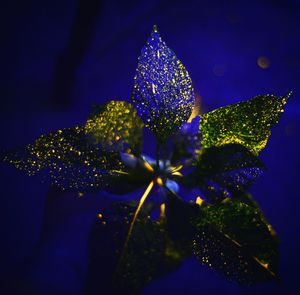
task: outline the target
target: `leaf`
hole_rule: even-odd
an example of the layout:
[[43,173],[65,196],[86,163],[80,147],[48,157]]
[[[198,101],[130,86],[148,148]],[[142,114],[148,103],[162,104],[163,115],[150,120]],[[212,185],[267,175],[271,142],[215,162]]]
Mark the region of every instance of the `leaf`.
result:
[[11,164],[30,175],[38,175],[42,177],[51,184],[64,190],[84,192],[89,191],[93,191],[102,189],[117,194],[125,194],[134,190],[148,182],[150,176],[146,169],[138,166],[136,170],[131,169],[124,165],[118,152],[110,152],[102,150],[99,145],[91,144],[83,127],[75,127],[66,129],[58,130],[47,135],[43,135],[36,140],[34,144],[28,145],[16,151],[7,153],[4,156],[3,161]]
[[175,135],[172,139],[173,146],[171,158],[171,162],[173,166],[181,165],[186,166],[191,165],[195,160],[200,152],[201,148],[201,135],[199,129],[200,116],[197,116],[190,121],[192,122],[187,122],[182,125],[180,129]]
[[172,240],[177,249],[181,249],[180,250],[182,254],[183,252],[185,257],[189,257],[193,256],[191,245],[191,241],[194,236],[195,232],[195,228],[190,224],[194,217],[198,217],[200,209],[198,205],[194,203],[190,202],[188,203],[183,201],[177,194],[170,190],[167,191],[166,216],[166,223],[168,234]]
[[143,122],[141,120],[138,116],[136,111],[131,104],[124,101],[111,101],[108,103],[96,108],[94,106],[94,111],[91,117],[87,121],[84,127],[86,134],[89,135],[93,144],[99,144],[102,149],[109,151],[124,151],[129,148],[134,150],[139,153],[141,149],[142,141]]
[[160,141],[164,140],[177,130],[182,124],[188,120],[192,112],[195,98],[191,80],[187,71],[181,62],[177,58],[171,49],[170,50],[160,36],[156,27],[154,27],[151,35],[147,42],[146,46],[142,50],[141,55],[138,60],[138,65],[136,70],[136,74],[134,78],[134,87],[132,95],[133,102],[137,109],[138,113],[145,123],[145,126],[150,128],[157,136]]
[[200,128],[202,135],[202,147],[207,148],[232,143],[242,144],[256,155],[264,148],[271,133],[271,129],[278,121],[286,103],[291,94],[289,94],[285,97],[281,97],[277,98],[272,95],[261,95],[247,101],[223,107],[202,115],[200,123]]
[[202,207],[198,217],[191,222],[195,227],[195,233],[192,244],[193,250],[196,257],[204,264],[215,270],[224,277],[243,283],[248,284],[263,282],[269,280],[277,279],[278,265],[279,256],[278,251],[278,241],[272,226],[268,223],[260,210],[255,204],[249,205],[237,200],[229,200],[218,205]]
[[79,191],[93,190],[100,187],[104,188],[108,184],[108,180],[111,176],[119,174],[112,171],[120,171],[124,168],[122,162],[120,161],[118,153],[113,152],[109,153],[101,150],[96,146],[90,145],[86,137],[85,130],[81,127],[77,127],[54,131],[47,135],[40,136],[33,145],[29,145],[15,152],[10,152],[4,157],[4,161],[14,165],[17,168],[24,171],[29,175],[44,174],[45,178],[49,178],[52,184],[61,188]]
[[141,147],[142,139],[142,128],[143,124],[137,115],[133,107],[128,103],[120,101],[112,101],[98,109],[88,120],[84,127],[79,126],[55,131],[47,135],[40,136],[34,143],[14,152],[7,153],[4,157],[4,161],[14,165],[17,168],[24,171],[29,175],[33,175],[38,174],[43,176],[45,180],[50,179],[50,183],[62,189],[73,190],[82,192],[103,189],[118,194],[125,194],[143,185],[150,178],[146,170],[141,167],[135,171],[126,167],[123,163],[119,152],[125,149],[129,153],[134,152],[138,154]]
[[[139,294],[145,285],[157,277],[161,276],[179,266],[182,256],[174,249],[166,233],[164,218],[152,221],[148,215],[151,210],[151,205],[144,207],[136,221],[132,234],[127,247],[124,253],[124,242],[129,229],[129,225],[133,217],[136,206],[135,202],[130,204],[115,204],[101,212],[101,219],[95,224],[90,241],[90,251],[89,255],[90,267],[90,274],[88,282],[89,288],[94,289],[101,289],[104,294]],[[103,292],[103,285],[108,284],[106,292]],[[122,261],[119,260],[122,253]]]
[[199,188],[198,194],[201,198],[213,203],[219,202],[228,197],[239,195],[247,190],[265,170],[264,166],[258,158],[246,148],[241,145],[235,144],[228,144],[218,147],[213,147],[202,150],[192,172],[186,175],[186,177],[182,180],[185,185],[190,188]]

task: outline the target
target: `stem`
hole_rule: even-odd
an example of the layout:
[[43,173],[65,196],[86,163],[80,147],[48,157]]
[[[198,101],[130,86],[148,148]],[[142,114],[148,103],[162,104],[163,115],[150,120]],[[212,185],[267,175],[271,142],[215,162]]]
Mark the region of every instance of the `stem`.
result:
[[156,163],[157,169],[161,168],[159,167],[160,153],[160,143],[161,142],[157,141],[156,146]]
[[166,168],[167,154],[167,146],[166,142],[164,142],[163,147],[163,152],[162,150],[163,156],[163,167],[165,171]]

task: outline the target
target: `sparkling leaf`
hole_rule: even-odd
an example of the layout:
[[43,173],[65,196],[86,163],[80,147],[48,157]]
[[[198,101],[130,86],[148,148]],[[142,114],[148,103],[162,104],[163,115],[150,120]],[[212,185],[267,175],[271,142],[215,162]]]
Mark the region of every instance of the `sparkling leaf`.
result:
[[47,135],[43,135],[36,140],[35,143],[17,151],[6,154],[4,161],[12,164],[17,168],[24,171],[30,175],[39,174],[44,176],[44,180],[50,178],[50,183],[63,189],[82,191],[91,191],[97,189],[104,189],[119,194],[124,194],[144,184],[148,177],[147,173],[142,173],[141,168],[134,171],[123,164],[119,152],[124,150],[138,153],[141,147],[142,137],[142,130],[143,124],[133,107],[128,103],[121,101],[112,101],[98,109],[87,121],[84,127],[78,126],[79,127],[58,130]]
[[228,144],[218,147],[213,147],[203,150],[199,157],[194,169],[184,180],[188,187],[197,187],[200,189],[199,193],[201,198],[205,199],[213,203],[222,201],[225,197],[231,197],[248,189],[265,170],[264,166],[258,158],[246,148],[241,145],[235,144]]
[[229,200],[218,205],[202,207],[199,216],[192,221],[196,229],[192,245],[194,253],[200,262],[208,266],[223,276],[241,283],[249,284],[267,281],[268,280],[277,279],[278,263],[278,241],[271,225],[267,223],[259,208],[252,204],[251,206],[242,202],[235,200],[233,201]]
[[275,125],[278,121],[285,105],[290,95],[289,93],[286,97],[281,97],[277,98],[272,95],[264,95],[258,96],[248,101],[243,102],[223,107],[202,115],[200,123],[200,128],[202,135],[202,147],[207,148],[214,146],[220,146],[225,144],[234,143],[242,144],[255,154],[257,154],[264,148],[271,133],[271,127]]
[[142,132],[143,124],[132,105],[124,101],[112,101],[100,107],[97,112],[94,112],[92,116],[87,121],[84,128],[87,135],[91,136],[91,141],[95,144],[99,144],[102,149],[110,151],[123,151],[129,148],[140,152],[142,141]]
[[105,188],[108,184],[108,180],[113,175],[117,175],[120,173],[112,171],[120,171],[124,168],[122,162],[120,161],[118,153],[110,153],[102,151],[96,146],[90,145],[86,137],[85,130],[81,127],[75,127],[66,129],[58,130],[47,135],[42,135],[31,145],[27,145],[25,148],[18,151],[9,153],[5,156],[4,161],[12,164],[17,168],[24,171],[29,175],[34,175],[38,173],[45,174],[46,178],[49,177],[51,183],[63,189],[68,189],[80,191],[91,190],[101,187]]
[[145,123],[145,125],[155,132],[159,140],[165,140],[168,136],[176,131],[182,124],[188,120],[193,108],[195,98],[191,80],[187,71],[181,62],[177,58],[171,49],[170,50],[160,36],[156,27],[154,27],[153,31],[145,46],[142,50],[141,55],[138,60],[138,66],[136,71],[136,75],[134,79],[134,86],[132,98],[139,114]]
[[78,191],[82,192],[102,189],[117,194],[125,194],[134,190],[148,182],[150,175],[144,167],[138,167],[135,169],[131,169],[123,164],[120,154],[116,152],[110,152],[102,150],[99,145],[91,144],[83,127],[76,127],[74,128],[62,129],[40,137],[34,143],[16,151],[5,154],[3,161],[11,164],[30,175],[37,175],[42,176],[45,181],[49,180],[51,184],[65,190]]

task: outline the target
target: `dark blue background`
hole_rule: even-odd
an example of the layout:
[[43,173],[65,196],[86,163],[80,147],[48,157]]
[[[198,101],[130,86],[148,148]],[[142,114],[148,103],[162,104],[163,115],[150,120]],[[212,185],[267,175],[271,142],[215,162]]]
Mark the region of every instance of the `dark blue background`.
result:
[[[114,99],[129,100],[139,53],[150,33],[153,24],[157,24],[164,39],[186,66],[190,73],[197,93],[202,97],[203,110],[207,111],[261,94],[270,93],[280,96],[293,89],[294,93],[279,124],[274,129],[268,145],[261,155],[269,170],[252,189],[254,196],[275,228],[281,240],[281,262],[280,266],[281,282],[252,287],[242,287],[219,278],[216,274],[192,260],[185,263],[183,267],[146,287],[144,294],[283,294],[295,294],[300,292],[299,281],[300,246],[299,241],[299,195],[300,106],[298,95],[300,75],[300,4],[297,0],[257,1],[123,1],[119,0],[93,1],[31,1],[1,3],[0,15],[1,29],[1,89],[1,148],[12,148],[32,142],[39,135],[60,128],[84,123],[92,103],[101,103]],[[75,294],[81,294],[87,268],[87,242],[92,222],[103,205],[102,195],[90,195],[80,198],[71,194],[47,198],[48,187],[42,184],[35,178],[29,178],[12,168],[1,164],[0,249],[0,277],[5,294],[10,294],[15,286],[22,283],[35,286],[37,294]],[[256,63],[259,56],[266,56],[271,64],[264,70]],[[94,293],[101,294],[101,288]]]

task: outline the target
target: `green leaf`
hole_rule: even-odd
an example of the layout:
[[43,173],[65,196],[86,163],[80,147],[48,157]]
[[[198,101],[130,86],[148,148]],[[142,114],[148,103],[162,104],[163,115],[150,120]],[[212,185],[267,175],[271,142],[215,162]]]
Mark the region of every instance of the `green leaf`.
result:
[[255,154],[257,154],[265,147],[271,132],[271,127],[278,123],[280,116],[287,101],[291,94],[289,94],[285,97],[281,97],[277,98],[272,95],[264,95],[258,96],[250,100],[243,102],[223,107],[202,115],[200,123],[200,128],[202,135],[202,147],[207,148],[232,143],[242,144]]
[[166,232],[165,219],[161,218],[157,220],[151,220],[149,215],[152,208],[151,203],[147,208],[147,204],[140,213],[135,223],[133,231],[126,248],[124,248],[125,239],[136,208],[136,203],[129,204],[116,204],[101,211],[101,217],[95,226],[90,241],[90,261],[91,265],[90,269],[94,270],[95,282],[102,291],[103,283],[103,273],[107,278],[111,285],[109,287],[112,294],[139,294],[146,284],[150,282],[154,279],[165,274],[179,266],[183,258],[181,254],[174,249],[173,245]]
[[199,216],[194,218],[192,223],[195,227],[195,233],[192,246],[195,256],[203,263],[227,278],[248,284],[262,282],[273,279],[277,279],[278,265],[279,256],[278,251],[278,241],[272,227],[266,220],[259,208],[252,202],[250,205],[237,200],[228,200],[218,205],[202,207]]
[[134,81],[134,87],[132,95],[133,102],[137,109],[138,113],[145,123],[145,126],[151,129],[157,136],[160,141],[164,141],[182,125],[191,116],[195,98],[191,80],[187,71],[183,65],[173,52],[162,39],[156,27],[154,28],[151,35],[143,49],[139,58]]
[[140,152],[142,143],[143,122],[141,120],[138,116],[136,111],[132,105],[124,101],[110,101],[110,102],[102,106],[96,108],[94,107],[93,113],[86,123],[84,127],[86,134],[90,136],[92,143],[99,144],[102,149],[110,151],[123,151],[129,148]]

